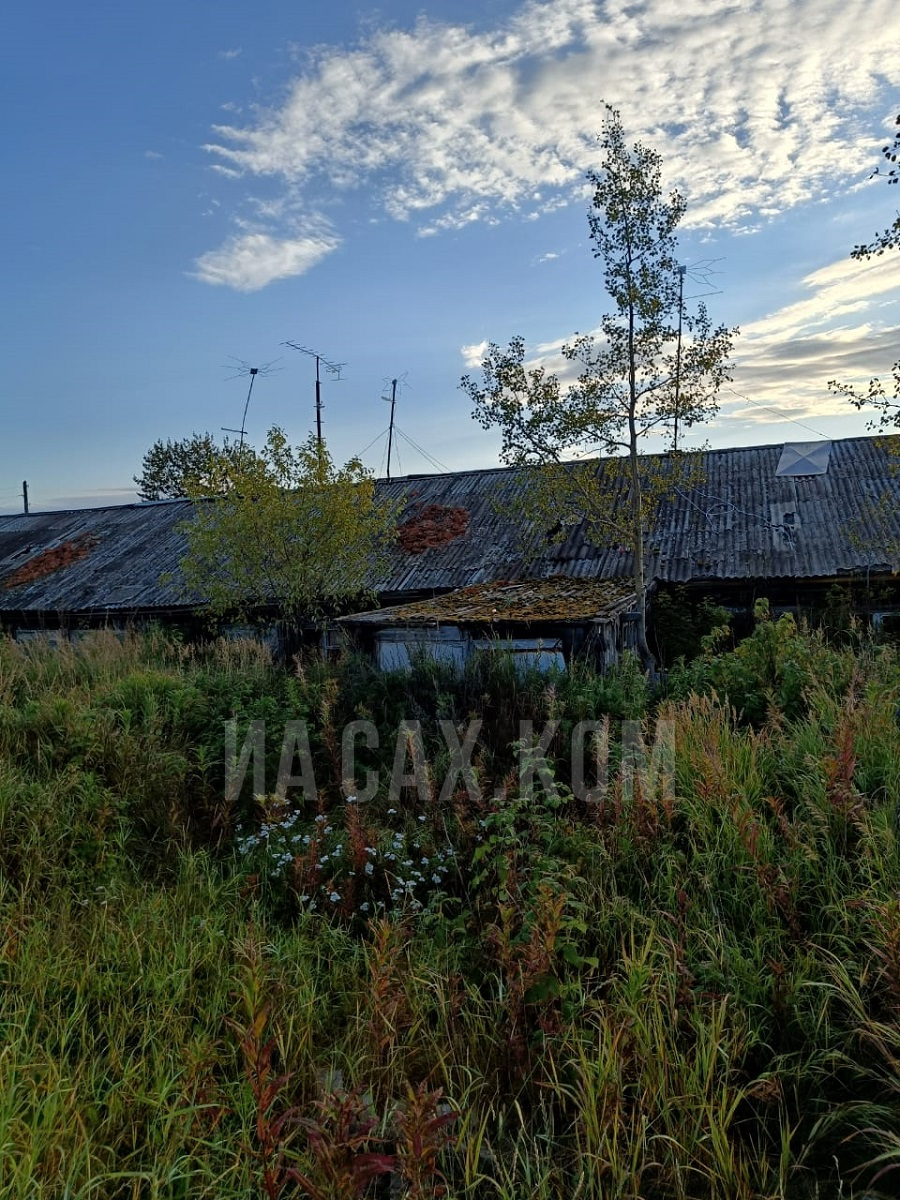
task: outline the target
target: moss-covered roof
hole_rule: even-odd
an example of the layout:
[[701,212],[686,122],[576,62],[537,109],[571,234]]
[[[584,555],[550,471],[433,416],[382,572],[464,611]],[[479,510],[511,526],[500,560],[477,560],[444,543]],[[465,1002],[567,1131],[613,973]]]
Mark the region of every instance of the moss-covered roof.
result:
[[503,623],[569,623],[607,617],[630,607],[634,600],[634,593],[630,584],[620,580],[596,580],[555,575],[541,579],[493,582],[465,587],[439,596],[402,605],[342,617],[347,624],[386,625],[482,624]]

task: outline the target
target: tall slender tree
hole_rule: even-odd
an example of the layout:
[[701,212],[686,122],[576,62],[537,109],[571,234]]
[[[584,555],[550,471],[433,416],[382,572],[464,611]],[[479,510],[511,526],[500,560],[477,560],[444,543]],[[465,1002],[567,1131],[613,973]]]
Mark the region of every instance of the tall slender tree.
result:
[[[677,191],[663,192],[660,153],[639,142],[628,146],[618,111],[608,106],[600,143],[604,156],[601,168],[587,175],[595,191],[588,217],[593,254],[602,261],[604,284],[613,309],[602,317],[598,334],[577,334],[562,353],[581,370],[576,381],[564,386],[557,375],[526,363],[524,340],[514,337],[505,351],[492,342],[483,361],[480,383],[464,375],[461,385],[473,401],[475,417],[484,428],[499,428],[502,436],[501,457],[511,465],[535,467],[527,493],[529,514],[541,529],[584,521],[593,542],[623,544],[630,550],[638,612],[638,647],[645,664],[653,663],[647,637],[646,541],[653,513],[662,495],[679,485],[695,467],[688,455],[646,458],[646,438],[659,435],[663,449],[670,448],[674,434],[710,419],[717,412],[717,391],[730,377],[730,353],[736,330],[713,328],[704,304],[687,313],[681,294],[676,231],[686,211],[685,198]],[[585,456],[606,455],[600,462]]]

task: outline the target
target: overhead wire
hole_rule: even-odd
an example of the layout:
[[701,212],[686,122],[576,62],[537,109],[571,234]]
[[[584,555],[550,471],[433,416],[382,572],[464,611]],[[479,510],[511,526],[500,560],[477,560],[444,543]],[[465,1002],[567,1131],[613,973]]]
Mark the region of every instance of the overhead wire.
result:
[[449,473],[449,469],[446,465],[442,463],[422,447],[395,423],[394,428],[397,433],[414,449],[432,465],[437,468],[440,472]]
[[[451,469],[427,451],[395,423],[394,430],[405,442],[439,472],[446,473]],[[355,456],[359,459],[380,440],[386,438],[389,430],[385,429],[378,434]],[[387,448],[386,440],[381,453],[380,461],[379,474],[383,475],[385,467]],[[398,464],[402,467],[399,452],[395,441]]]
[[712,502],[709,508],[705,508],[693,500],[689,494],[676,485],[673,490],[678,496],[704,516],[709,524],[716,509],[730,510],[741,515],[745,516],[758,523],[759,527],[782,531],[786,528],[783,524],[773,522],[763,514],[742,508],[732,501],[714,497],[705,492],[698,487],[692,489],[696,495]]
[[726,387],[726,390],[730,392],[738,398],[756,406],[762,408],[776,416],[780,420],[784,420],[789,421],[825,440],[831,440],[828,435],[821,432],[789,415],[782,413],[768,405],[753,399],[745,394],[741,393],[730,387]]
[[364,454],[378,441],[386,435],[388,431],[385,429],[378,433],[356,456],[356,457],[361,459]]

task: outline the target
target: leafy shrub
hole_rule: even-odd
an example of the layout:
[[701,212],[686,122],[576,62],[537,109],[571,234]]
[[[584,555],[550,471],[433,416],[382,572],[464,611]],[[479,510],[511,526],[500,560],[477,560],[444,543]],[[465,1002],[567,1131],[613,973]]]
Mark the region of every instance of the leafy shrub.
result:
[[671,674],[670,695],[686,695],[691,691],[712,692],[731,703],[748,723],[760,725],[772,711],[793,719],[807,711],[809,690],[814,680],[838,693],[847,689],[853,669],[853,659],[829,647],[821,635],[798,629],[794,616],[786,612],[776,620],[772,618],[767,600],[758,600],[754,610],[756,625],[752,633],[731,650],[720,651],[723,634],[716,630],[704,639],[704,657]]
[[729,626],[731,615],[728,610],[704,597],[692,597],[683,585],[669,590],[660,590],[654,595],[652,605],[652,632],[662,664],[669,668],[680,658],[689,661],[701,654],[704,639],[715,630]]

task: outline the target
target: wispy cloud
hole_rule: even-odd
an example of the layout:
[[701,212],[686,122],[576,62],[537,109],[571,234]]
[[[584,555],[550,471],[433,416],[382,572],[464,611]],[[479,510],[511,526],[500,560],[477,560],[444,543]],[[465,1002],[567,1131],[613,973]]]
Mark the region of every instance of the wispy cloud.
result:
[[147,149],[144,153],[144,157],[149,160],[162,160],[164,157],[164,155],[160,153],[153,150]]
[[800,284],[806,295],[745,326],[736,348],[734,389],[749,396],[755,405],[741,414],[749,421],[771,420],[759,407],[763,402],[795,417],[847,415],[850,411],[847,402],[828,391],[829,379],[862,385],[875,375],[887,375],[898,356],[896,329],[900,315],[900,302],[896,290],[896,264],[884,257],[861,263],[842,259],[807,275]]
[[900,59],[885,53],[885,32],[896,27],[894,0],[637,0],[529,0],[494,28],[483,29],[420,18],[412,29],[374,29],[352,47],[319,47],[306,57],[280,105],[259,113],[251,124],[219,125],[207,149],[224,172],[275,179],[293,200],[324,188],[336,193],[365,188],[381,215],[415,222],[421,236],[515,215],[527,220],[584,194],[584,170],[596,162],[600,95],[621,108],[627,128],[665,150],[667,177],[688,192],[690,225],[749,231],[790,207],[850,185],[872,160],[872,109],[886,81],[900,83]]
[[237,48],[225,49],[218,52],[218,58],[228,61],[235,59],[241,55],[243,51],[242,47],[235,47]]
[[263,232],[252,232],[233,237],[217,250],[205,254],[196,261],[196,277],[209,284],[227,285],[242,291],[256,291],[277,280],[305,273],[340,245],[338,237],[324,232],[312,232],[280,239]]

